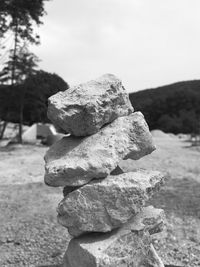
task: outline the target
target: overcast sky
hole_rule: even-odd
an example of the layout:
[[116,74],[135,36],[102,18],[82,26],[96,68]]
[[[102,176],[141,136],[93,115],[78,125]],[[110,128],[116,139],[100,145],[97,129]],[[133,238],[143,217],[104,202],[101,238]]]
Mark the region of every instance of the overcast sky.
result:
[[46,4],[46,10],[48,14],[43,19],[44,25],[37,30],[41,37],[41,45],[35,48],[34,51],[42,61],[39,66],[46,71],[57,73],[71,85],[83,82],[97,77],[105,73],[111,73],[115,74],[123,80],[123,83],[129,92],[149,88],[155,87],[182,80],[196,79],[200,79],[200,0],[53,0]]

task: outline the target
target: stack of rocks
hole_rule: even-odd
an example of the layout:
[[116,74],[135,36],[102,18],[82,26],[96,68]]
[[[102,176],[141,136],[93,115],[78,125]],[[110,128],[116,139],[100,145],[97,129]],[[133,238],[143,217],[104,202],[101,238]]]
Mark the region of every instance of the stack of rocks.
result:
[[120,160],[129,159],[137,160],[155,150],[150,132],[142,114],[133,110],[127,94],[120,80],[113,75],[107,74],[93,81],[73,87],[64,92],[60,92],[49,98],[48,116],[55,125],[71,135],[65,137],[53,145],[47,152],[45,158],[46,164],[45,183],[50,186],[63,186],[64,199],[60,202],[57,210],[59,223],[67,228],[72,238],[65,253],[64,262],[64,267],[99,267],[130,266],[136,267],[149,266],[163,267],[164,265],[151,244],[151,235],[163,230],[164,212],[151,206],[145,207],[145,203],[163,183],[164,177],[160,172],[141,170],[125,173],[119,166]]

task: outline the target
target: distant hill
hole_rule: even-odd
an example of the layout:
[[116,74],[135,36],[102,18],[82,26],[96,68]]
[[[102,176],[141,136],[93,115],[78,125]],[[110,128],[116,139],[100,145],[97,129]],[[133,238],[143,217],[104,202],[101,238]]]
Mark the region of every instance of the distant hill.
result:
[[129,97],[132,104],[136,111],[140,111],[144,114],[149,126],[151,130],[154,129],[158,129],[162,130],[166,132],[177,133],[199,133],[200,129],[200,80],[189,81],[179,82],[172,84],[160,87],[153,89],[149,89],[136,92],[130,93]]

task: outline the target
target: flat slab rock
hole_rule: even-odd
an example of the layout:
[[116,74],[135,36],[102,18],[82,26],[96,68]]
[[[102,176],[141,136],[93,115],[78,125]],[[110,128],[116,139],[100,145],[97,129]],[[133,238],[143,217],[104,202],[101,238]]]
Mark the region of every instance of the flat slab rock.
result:
[[80,237],[71,239],[68,247],[64,257],[64,267],[114,267],[118,266],[129,267],[164,267],[162,261],[158,255],[153,247],[148,232],[135,232],[131,230],[131,223],[128,228],[126,224],[126,226],[108,233],[104,234],[93,233],[93,234],[84,235]]
[[[58,215],[58,222],[62,225],[68,228],[69,233],[73,236],[78,236],[86,232],[107,232],[119,227],[126,223],[135,215],[140,211],[142,206],[144,206],[146,200],[150,198],[154,192],[158,190],[163,183],[165,177],[160,172],[154,171],[147,171],[141,170],[139,171],[126,173],[114,176],[109,176],[104,179],[95,180],[86,185],[85,185],[70,193],[61,201],[57,209]],[[137,223],[137,227],[141,227],[141,223]]]
[[155,150],[151,134],[143,116],[141,112],[136,112],[127,116],[118,118],[110,124],[101,129],[99,132],[91,136],[83,138],[73,137],[65,137],[53,145],[47,152],[45,158],[46,164],[45,171],[45,184],[52,186],[80,186],[87,183],[92,179],[97,178],[103,178],[110,174],[117,166],[122,159],[128,159],[128,158],[136,160],[150,153]]
[[48,118],[56,125],[57,125],[67,133],[70,133],[75,136],[87,136],[96,133],[104,125],[111,122],[118,117],[127,115],[133,112],[133,108],[129,100],[128,95],[121,82],[117,77],[111,74],[105,74],[99,78],[70,88],[66,91],[57,93],[49,98],[48,111]]

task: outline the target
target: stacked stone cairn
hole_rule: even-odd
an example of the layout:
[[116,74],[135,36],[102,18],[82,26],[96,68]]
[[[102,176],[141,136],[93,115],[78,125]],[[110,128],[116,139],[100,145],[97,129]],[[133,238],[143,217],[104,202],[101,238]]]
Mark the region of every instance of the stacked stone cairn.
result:
[[58,204],[58,222],[68,229],[69,234],[73,237],[70,241],[64,257],[64,267],[144,267],[151,266],[160,267],[164,266],[153,246],[151,240],[151,235],[162,231],[164,220],[164,211],[150,206],[145,207],[145,203],[162,185],[165,178],[159,171],[138,170],[130,172],[124,172],[118,164],[124,159],[137,160],[155,150],[151,135],[142,113],[134,111],[127,94],[120,80],[112,74],[106,74],[99,78],[58,93],[49,98],[48,117],[55,125],[66,133],[70,133],[54,144],[47,152],[45,156],[45,183],[52,187],[63,186],[64,199]]

